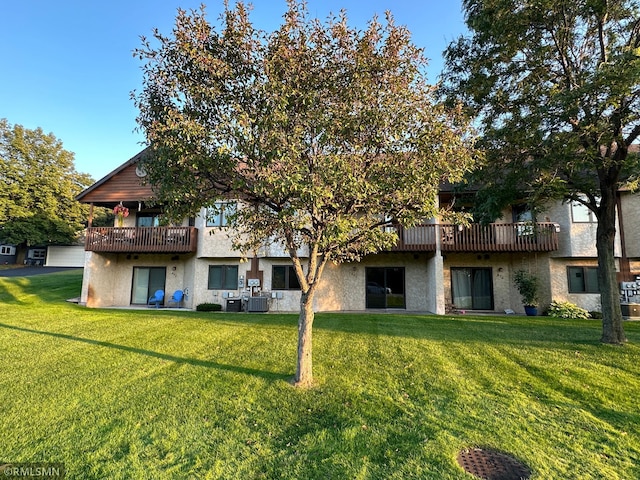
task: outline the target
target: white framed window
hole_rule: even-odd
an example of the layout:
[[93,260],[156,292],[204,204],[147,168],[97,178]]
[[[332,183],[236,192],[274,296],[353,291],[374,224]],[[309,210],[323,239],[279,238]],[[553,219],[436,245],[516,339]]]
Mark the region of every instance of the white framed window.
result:
[[573,223],[597,223],[597,219],[593,211],[580,202],[572,201],[571,203],[572,219]]
[[44,249],[33,249],[31,252],[30,258],[35,259],[45,259],[46,255],[46,250]]
[[237,206],[237,202],[215,202],[214,206],[207,208],[206,219],[206,227],[226,227],[229,223],[229,217],[236,213]]

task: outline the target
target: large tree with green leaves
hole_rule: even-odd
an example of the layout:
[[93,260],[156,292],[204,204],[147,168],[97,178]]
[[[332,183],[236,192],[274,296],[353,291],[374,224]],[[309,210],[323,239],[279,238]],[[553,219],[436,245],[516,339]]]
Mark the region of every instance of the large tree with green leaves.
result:
[[29,130],[20,125],[10,125],[6,119],[0,119],[0,178],[2,185],[0,192],[0,241],[26,246],[31,245],[68,244],[76,240],[87,217],[87,208],[75,200],[76,195],[93,182],[89,175],[76,172],[73,153],[64,149],[61,141],[52,134],[45,134],[41,129]]
[[344,12],[323,22],[310,18],[303,2],[290,0],[281,27],[271,34],[255,29],[243,2],[224,10],[219,31],[207,21],[204,11],[179,11],[172,36],[154,32],[155,44],[145,41],[137,53],[144,62],[144,89],[134,97],[140,110],[139,122],[154,153],[146,163],[151,184],[174,217],[189,214],[221,197],[241,198],[247,207],[238,209],[230,221],[236,231],[235,244],[240,251],[252,252],[265,242],[279,242],[289,253],[301,287],[297,368],[294,383],[308,386],[312,381],[312,348],[313,300],[327,262],[357,261],[363,256],[395,245],[397,234],[384,227],[396,222],[408,226],[438,213],[436,194],[442,180],[460,180],[473,164],[472,140],[468,124],[457,109],[449,111],[434,102],[433,88],[426,82],[424,53],[410,42],[410,32],[394,23],[389,13],[384,24],[374,18],[362,32],[349,27]]
[[479,204],[486,214],[495,216],[505,204],[524,195],[534,207],[549,199],[561,199],[582,203],[597,217],[597,246],[603,322],[602,342],[621,343],[626,340],[622,324],[614,254],[616,227],[616,201],[619,187],[636,183],[640,170],[637,157],[629,154],[630,147],[640,136],[640,10],[636,0],[464,0],[464,6],[469,33],[451,44],[446,52],[445,93],[457,101],[462,100],[477,119],[487,160],[478,177],[485,188]]

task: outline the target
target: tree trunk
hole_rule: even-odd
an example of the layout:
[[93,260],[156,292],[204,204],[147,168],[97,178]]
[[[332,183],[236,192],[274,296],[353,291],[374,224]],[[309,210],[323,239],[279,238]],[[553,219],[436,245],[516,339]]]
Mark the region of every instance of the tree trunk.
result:
[[296,373],[294,379],[294,385],[300,387],[309,387],[313,384],[312,363],[312,330],[314,317],[313,302],[315,291],[314,285],[306,292],[302,293],[301,300],[301,305],[298,326],[298,341],[297,364]]
[[599,213],[596,244],[598,259],[598,277],[600,290],[603,319],[601,342],[612,344],[621,344],[627,341],[623,328],[623,322],[620,304],[620,297],[616,274],[614,251],[616,229],[615,224],[616,193],[615,188],[609,189],[601,189],[602,195]]

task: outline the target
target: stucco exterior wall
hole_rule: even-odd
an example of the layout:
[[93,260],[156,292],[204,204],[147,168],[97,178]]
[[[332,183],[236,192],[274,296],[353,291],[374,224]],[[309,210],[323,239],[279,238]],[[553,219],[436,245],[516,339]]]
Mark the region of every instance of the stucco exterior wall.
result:
[[83,282],[87,287],[82,289],[86,294],[86,298],[80,299],[90,307],[123,306],[130,306],[131,292],[132,264],[121,255],[113,254],[99,255],[92,252],[88,257],[85,265]]
[[[599,294],[568,294],[566,265],[596,266],[595,234],[597,225],[593,223],[573,223],[570,204],[555,203],[546,209],[538,220],[557,222],[560,226],[560,251],[535,254],[470,253],[466,254],[450,253],[444,255],[429,253],[408,254],[386,253],[369,256],[360,262],[339,265],[327,264],[314,305],[315,311],[361,311],[366,309],[366,267],[402,267],[405,272],[405,291],[406,311],[444,313],[444,305],[451,302],[451,267],[482,267],[491,269],[494,311],[514,310],[517,314],[525,312],[513,280],[514,272],[521,269],[535,272],[540,281],[540,309],[544,310],[551,300],[567,300],[589,310],[599,310]],[[81,301],[90,306],[126,306],[130,305],[133,267],[161,266],[166,268],[166,298],[177,289],[188,290],[183,306],[194,309],[200,303],[218,303],[225,306],[228,295],[235,298],[249,295],[248,289],[208,290],[209,265],[238,265],[239,274],[247,280],[251,262],[241,262],[241,255],[233,249],[225,228],[206,227],[204,212],[194,221],[199,234],[197,255],[124,255],[87,253]],[[270,311],[295,312],[299,310],[300,292],[293,290],[272,291],[272,266],[291,264],[287,253],[281,245],[267,240],[257,253],[260,258],[260,269],[263,273],[262,291],[269,296]],[[632,272],[640,272],[640,223],[632,220],[640,216],[640,196],[628,194],[622,197],[625,233]],[[511,212],[505,211],[499,221],[511,223]],[[135,226],[135,215],[129,215],[123,226]],[[617,242],[616,255],[621,251]]]
[[[206,209],[202,209],[200,213],[195,220],[195,226],[198,230],[198,247],[197,256],[203,258],[227,258],[236,257],[240,258],[240,252],[233,249],[231,235],[233,233],[229,227],[207,227],[206,222]],[[282,244],[267,239],[262,247],[256,252],[258,256],[268,258],[272,257],[289,259],[289,255]],[[302,257],[306,256],[306,250],[299,250],[298,255]]]
[[[436,297],[442,288],[436,276],[441,270],[433,256],[419,255],[415,258],[413,254],[399,255],[382,254],[369,257],[360,262],[335,265],[330,263],[325,268],[314,303],[314,311],[360,311],[366,309],[366,267],[402,267],[405,271],[405,289],[406,311],[444,311],[444,302]],[[298,312],[300,307],[300,290],[275,290],[271,289],[273,266],[287,266],[292,265],[288,258],[259,258],[259,267],[263,274],[262,293],[269,298],[270,311],[287,312]],[[224,292],[234,297],[249,296],[249,291],[233,290],[208,290],[206,281],[209,265],[235,264],[238,259],[199,259],[195,266],[195,277],[200,279],[195,282],[193,293],[194,305],[205,302],[225,304]],[[247,273],[242,266],[247,264],[239,264],[239,274],[247,278]]]
[[601,311],[600,294],[588,293],[569,293],[567,270],[567,266],[597,267],[597,259],[594,258],[590,259],[552,259],[549,264],[550,276],[549,274],[548,282],[550,289],[550,300],[563,301],[567,301],[576,305],[589,311]]
[[198,226],[198,239],[197,256],[201,258],[216,258],[239,257],[239,252],[232,248],[232,240],[229,235],[228,227],[206,227]]
[[[267,239],[264,243],[258,250],[257,255],[262,258],[276,258],[288,260],[290,256],[283,244],[272,239]],[[308,257],[308,249],[298,249],[297,255],[301,258],[304,258]]]
[[112,290],[108,287],[115,282],[114,274],[109,267],[111,263],[110,259],[103,255],[98,255],[92,252],[87,252],[85,258],[85,263],[83,273],[83,280],[80,301],[80,303],[90,307],[112,306]]
[[[566,203],[556,202],[547,206],[546,210],[542,213],[542,217],[559,224],[560,225],[559,240],[559,249],[552,253],[552,257],[574,257],[591,258],[597,256],[596,243],[597,223],[577,222],[573,222],[571,203]],[[615,242],[614,249],[614,254],[617,258],[621,256],[621,249],[620,236],[618,235]],[[618,219],[616,216],[616,231],[620,231]]]
[[570,203],[564,203],[558,202],[553,204],[548,205],[546,210],[543,212],[543,216],[560,225],[559,240],[559,249],[551,255],[555,257],[593,257],[597,255],[595,244],[596,240],[596,235],[597,223],[574,223],[572,218],[571,207]]
[[[640,261],[640,194],[633,194],[625,192],[621,196],[621,209],[623,216],[623,223],[627,257]],[[636,272],[640,271],[638,268],[634,268]]]
[[520,314],[524,314],[524,307],[514,281],[515,272],[521,269],[533,273],[540,279],[540,305],[549,304],[550,292],[548,285],[550,273],[548,265],[548,256],[544,254],[533,255],[521,254],[453,254],[447,254],[444,260],[443,271],[444,298],[447,304],[452,304],[452,291],[451,268],[490,268],[492,281],[494,305],[493,311],[502,312],[508,309]]
[[[190,281],[186,273],[190,271],[189,264],[191,260],[183,258],[172,259],[175,257],[168,255],[139,255],[109,254],[99,255],[89,251],[85,265],[81,301],[90,307],[125,307],[131,305],[131,298],[133,271],[135,267],[166,267],[165,286],[165,306],[175,290],[188,288]],[[190,307],[191,303],[188,298],[183,306]]]
[[182,289],[184,292],[183,307],[191,309],[194,309],[196,305],[193,294],[195,287],[196,278],[195,274],[197,258],[194,256],[189,258],[189,260],[184,262],[182,266],[183,276],[183,285]]
[[426,274],[426,281],[429,286],[425,300],[425,306],[427,311],[441,315],[445,313],[445,288],[443,280],[444,274],[444,263],[442,255],[437,254],[427,257]]
[[[176,290],[183,290],[188,287],[189,280],[185,273],[187,269],[188,261],[181,260],[178,258],[177,260],[173,260],[165,258],[164,262],[161,261],[159,266],[167,266],[166,274],[165,297],[164,304],[168,306],[170,298]],[[132,267],[130,271],[134,271]],[[186,302],[184,306],[188,305]]]
[[[337,266],[330,263],[325,268],[314,302],[314,311],[323,311],[346,310],[351,309],[349,303],[351,299],[345,287],[345,281],[349,276],[349,272],[345,272],[346,266]],[[263,294],[269,297],[270,311],[279,312],[298,312],[300,308],[301,290],[274,290],[272,286],[273,266],[291,266],[290,258],[260,258],[259,268],[263,273],[263,284],[261,288]]]
[[[276,293],[276,299],[271,298],[270,305],[270,311],[287,312],[298,312],[300,309],[300,304],[301,292],[298,290],[272,290],[272,278],[273,274],[272,269],[273,265],[288,266],[293,265],[288,257],[286,258],[260,258],[259,263],[259,268],[263,273],[263,283],[261,290],[268,296],[273,297],[272,293]],[[317,311],[318,307],[316,302],[314,309]],[[322,289],[322,282],[319,288]]]
[[240,257],[227,257],[225,258],[198,258],[188,270],[193,271],[193,285],[190,291],[193,308],[202,303],[216,303],[222,305],[224,309],[226,305],[226,299],[229,297],[238,298],[242,292],[237,287],[233,289],[214,289],[210,290],[208,286],[209,266],[218,265],[238,265],[239,275],[245,275],[243,265],[248,265],[245,263],[240,263]]
[[363,261],[357,264],[350,264],[343,266],[347,269],[355,266],[356,277],[350,279],[347,285],[347,289],[356,300],[348,303],[355,305],[354,310],[364,310],[366,306],[366,267],[400,267],[405,269],[405,293],[406,311],[435,312],[439,307],[443,309],[442,301],[438,303],[436,297],[441,288],[434,277],[438,269],[433,254],[379,254],[366,257]]

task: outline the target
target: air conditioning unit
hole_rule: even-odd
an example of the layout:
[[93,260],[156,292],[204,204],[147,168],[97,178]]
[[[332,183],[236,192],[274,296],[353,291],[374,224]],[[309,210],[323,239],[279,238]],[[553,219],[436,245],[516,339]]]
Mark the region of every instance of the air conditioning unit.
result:
[[640,304],[628,303],[630,304],[621,304],[622,315],[625,319],[636,318],[640,318]]
[[268,312],[268,297],[248,297],[247,310],[249,312]]
[[242,300],[238,298],[234,299],[230,298],[228,298],[226,302],[226,311],[229,312],[241,312],[242,310]]

